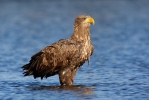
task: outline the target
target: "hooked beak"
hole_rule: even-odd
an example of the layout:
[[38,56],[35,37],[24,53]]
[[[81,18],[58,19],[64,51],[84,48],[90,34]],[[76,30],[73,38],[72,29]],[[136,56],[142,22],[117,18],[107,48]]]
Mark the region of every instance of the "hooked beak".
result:
[[94,24],[95,23],[93,18],[88,18],[84,21],[91,24]]

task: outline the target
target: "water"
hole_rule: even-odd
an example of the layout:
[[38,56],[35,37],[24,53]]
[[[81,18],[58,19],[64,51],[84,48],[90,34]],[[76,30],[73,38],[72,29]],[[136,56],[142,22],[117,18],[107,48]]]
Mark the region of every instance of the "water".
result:
[[[5,100],[12,100],[10,99],[19,100],[27,99],[29,100],[34,99],[39,100],[48,99],[57,100],[61,99],[68,100],[85,100],[87,99],[96,100],[149,100],[149,28],[149,1],[145,0],[116,0],[112,1],[104,0],[96,0],[88,1],[90,0],[79,1],[81,0],[69,1],[66,0],[62,2],[53,0],[49,1],[0,1],[0,99]],[[95,47],[95,51],[91,58],[89,67],[86,62],[77,73],[74,83],[74,86],[70,87],[60,87],[59,85],[58,76],[54,76],[44,80],[36,79],[34,80],[32,76],[28,77],[23,77],[21,66],[27,63],[32,55],[48,45],[59,40],[59,39],[68,38],[72,33],[74,20],[76,16],[81,14],[88,14],[95,19],[95,25],[91,26],[91,35],[93,44]]]

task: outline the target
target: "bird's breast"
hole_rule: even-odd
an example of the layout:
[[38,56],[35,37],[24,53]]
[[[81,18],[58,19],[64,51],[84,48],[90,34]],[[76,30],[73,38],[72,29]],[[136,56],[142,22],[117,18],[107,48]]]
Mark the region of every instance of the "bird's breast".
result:
[[83,44],[82,55],[82,59],[87,60],[90,58],[91,52],[91,43],[87,41]]

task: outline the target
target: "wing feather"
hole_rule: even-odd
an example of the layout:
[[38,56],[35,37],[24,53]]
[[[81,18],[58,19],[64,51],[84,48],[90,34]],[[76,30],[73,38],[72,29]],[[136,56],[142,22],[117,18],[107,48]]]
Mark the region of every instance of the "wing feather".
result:
[[79,51],[78,51],[80,47],[79,46],[81,45],[76,46],[76,43],[65,41],[67,40],[62,40],[56,43],[51,45],[52,46],[47,46],[47,47],[31,57],[30,63],[25,66],[23,66],[23,69],[27,71],[24,74],[25,76],[30,75],[34,75],[34,78],[39,77],[41,77],[41,80],[43,77],[47,77],[52,76],[56,74],[61,70],[67,66],[68,66],[68,65],[73,58],[74,56],[76,59],[76,53],[79,57]]

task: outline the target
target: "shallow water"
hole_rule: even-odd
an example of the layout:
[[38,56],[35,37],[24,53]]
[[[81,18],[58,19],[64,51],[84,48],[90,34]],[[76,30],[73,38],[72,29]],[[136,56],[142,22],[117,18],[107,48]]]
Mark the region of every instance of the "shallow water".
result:
[[[80,100],[88,99],[97,100],[149,100],[149,28],[149,2],[146,0],[116,0],[112,1],[96,0],[88,1],[90,0],[78,1],[68,1],[66,0],[62,2],[52,0],[54,1],[32,1],[28,2],[22,1],[19,2],[15,1],[0,1],[0,99],[6,100],[9,99],[19,100],[28,99],[34,99],[38,100],[49,99],[57,100],[61,99]],[[92,42],[95,48],[94,54],[92,55],[89,67],[86,62],[77,73],[74,83],[74,86],[68,87],[61,87],[58,80],[58,76],[54,76],[44,80],[36,79],[34,80],[32,76],[28,77],[23,77],[21,66],[27,63],[32,55],[52,43],[64,38],[68,38],[72,34],[74,18],[81,14],[88,14],[95,19],[95,25],[91,26],[91,32]]]

